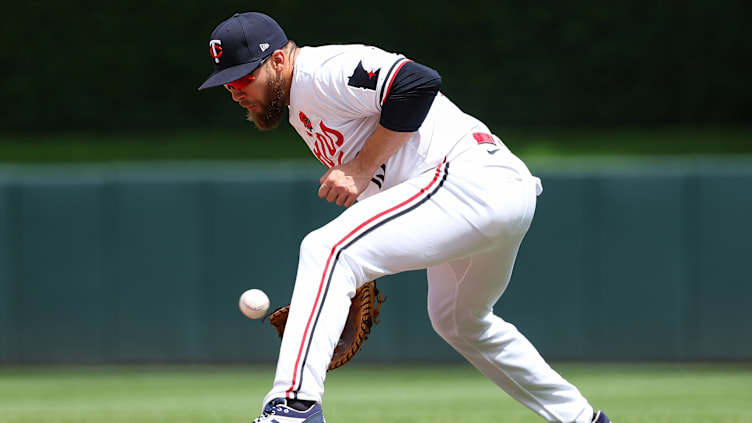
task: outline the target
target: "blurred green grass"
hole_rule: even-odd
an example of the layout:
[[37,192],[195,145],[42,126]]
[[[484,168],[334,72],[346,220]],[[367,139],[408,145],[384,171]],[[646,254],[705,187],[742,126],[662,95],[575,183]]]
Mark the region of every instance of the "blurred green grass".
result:
[[[191,160],[242,160],[315,159],[304,143],[292,129],[284,126],[273,132],[262,132],[250,127],[242,131],[225,131],[191,130],[165,132],[81,133],[0,133],[0,163],[83,163],[117,161]],[[524,158],[572,157],[577,156],[664,156],[687,155],[752,155],[752,127],[719,128],[661,127],[657,128],[595,129],[499,129],[495,131],[515,153]]]
[[[274,369],[267,365],[250,366],[127,366],[105,367],[0,367],[0,423],[60,422],[248,422],[257,416],[260,404],[272,381]],[[488,422],[527,423],[540,422],[540,418],[510,398],[467,364],[437,365],[383,365],[354,363],[329,374],[324,402],[325,415],[329,423],[365,422],[369,423]],[[752,409],[748,406],[752,393],[752,364],[618,364],[558,363],[553,367],[577,386],[595,407],[604,409],[616,423],[733,423],[752,422]]]

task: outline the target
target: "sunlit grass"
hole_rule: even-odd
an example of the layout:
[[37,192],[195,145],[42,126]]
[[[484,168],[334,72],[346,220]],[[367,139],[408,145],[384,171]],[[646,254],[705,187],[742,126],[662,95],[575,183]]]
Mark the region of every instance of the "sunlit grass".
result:
[[[248,422],[257,415],[263,398],[271,384],[274,371],[271,366],[137,366],[133,367],[0,367],[0,422],[197,422]],[[323,405],[328,423],[365,422],[425,423],[432,422],[541,422],[540,418],[513,400],[468,365],[361,365],[355,363],[329,373]],[[604,408],[616,423],[693,423],[739,423],[752,421],[752,409],[748,406],[752,393],[752,365],[586,364],[554,364],[561,374],[576,385],[596,408]]]

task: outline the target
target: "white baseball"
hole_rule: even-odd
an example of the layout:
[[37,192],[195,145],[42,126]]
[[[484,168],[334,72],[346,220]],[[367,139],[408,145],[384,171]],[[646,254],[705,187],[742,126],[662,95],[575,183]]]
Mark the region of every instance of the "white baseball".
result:
[[270,305],[270,301],[267,295],[262,291],[258,289],[249,289],[240,296],[239,307],[242,313],[247,317],[251,319],[257,319],[263,316],[268,310]]

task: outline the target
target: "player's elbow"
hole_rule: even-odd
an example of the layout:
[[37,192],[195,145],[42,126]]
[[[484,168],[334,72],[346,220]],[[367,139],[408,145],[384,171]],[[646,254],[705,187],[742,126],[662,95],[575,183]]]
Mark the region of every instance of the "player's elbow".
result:
[[442,86],[442,78],[440,74],[435,70],[428,67],[426,73],[428,78],[425,83],[427,88],[425,88],[428,92],[432,92],[434,96],[439,92]]

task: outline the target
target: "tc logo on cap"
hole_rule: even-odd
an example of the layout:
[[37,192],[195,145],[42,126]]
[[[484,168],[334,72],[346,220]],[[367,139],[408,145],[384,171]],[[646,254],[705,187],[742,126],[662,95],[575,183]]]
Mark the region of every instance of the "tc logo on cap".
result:
[[210,48],[210,54],[214,59],[216,63],[219,63],[219,59],[223,53],[221,45],[221,40],[210,40],[209,44]]

